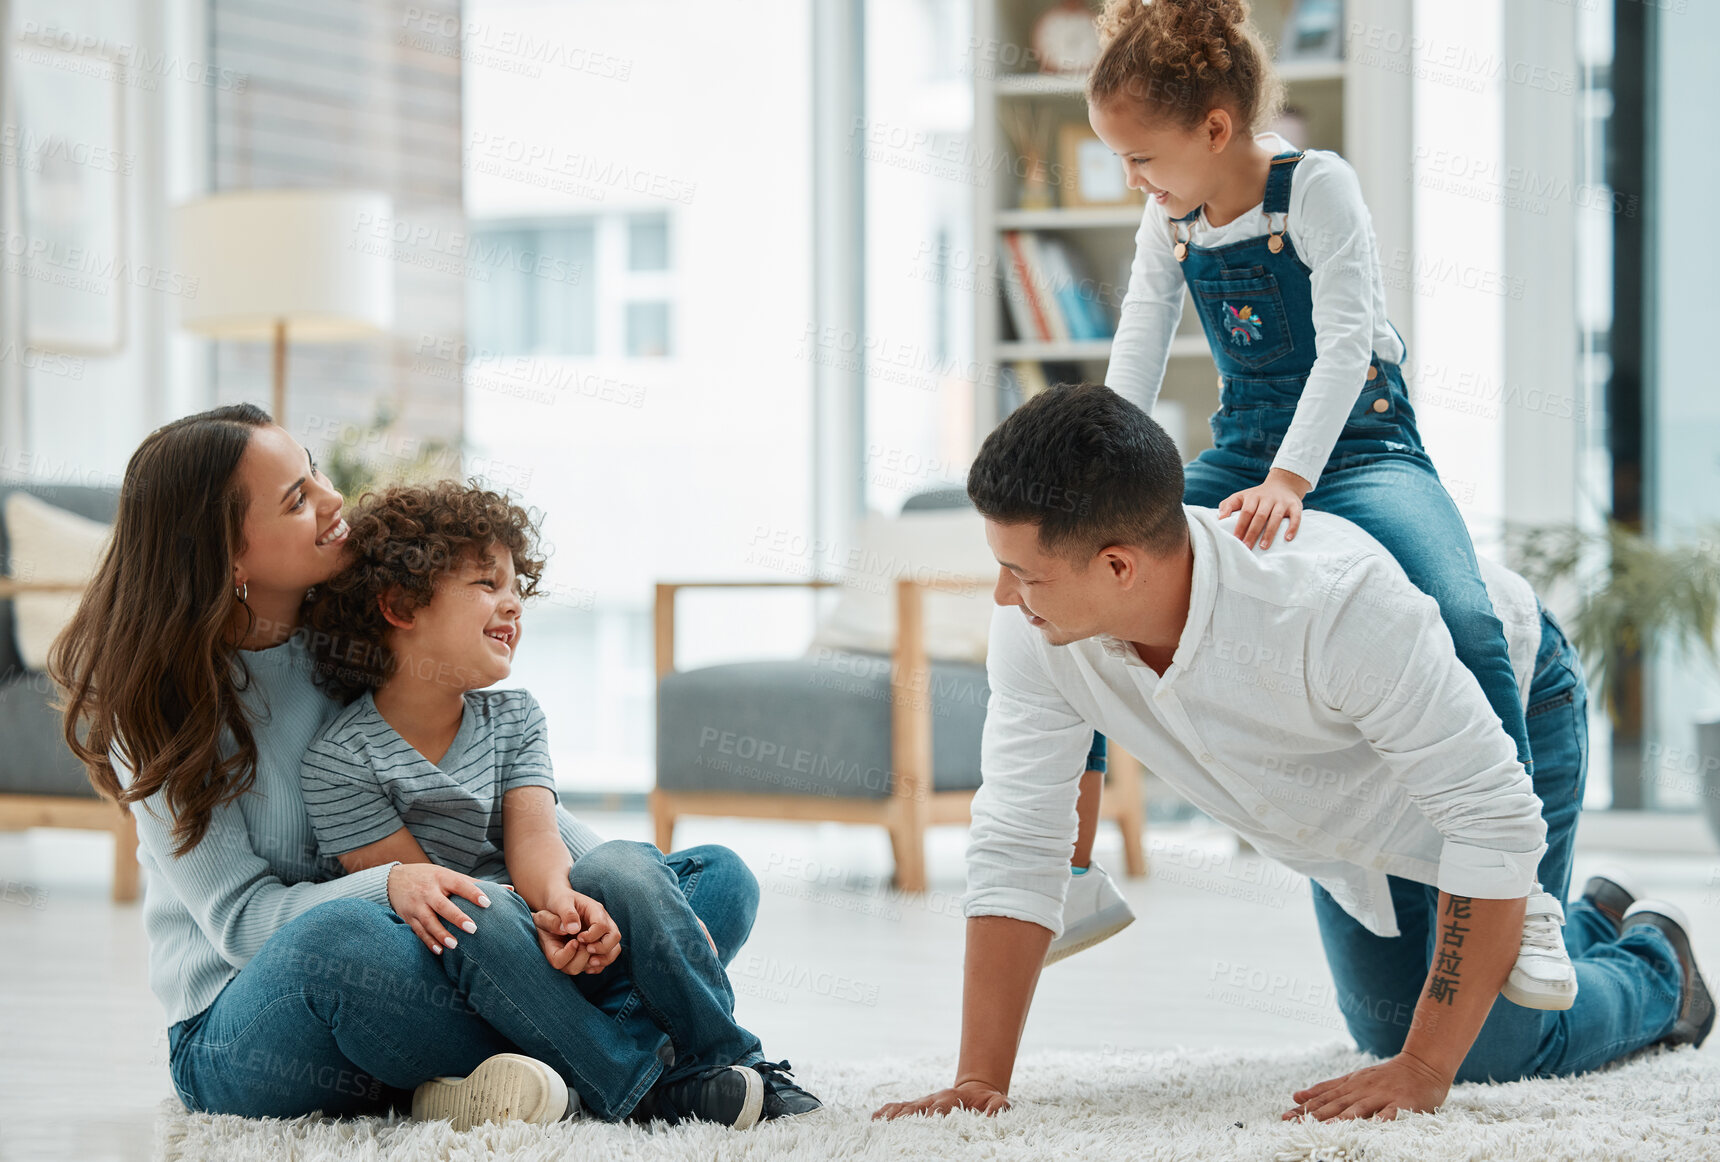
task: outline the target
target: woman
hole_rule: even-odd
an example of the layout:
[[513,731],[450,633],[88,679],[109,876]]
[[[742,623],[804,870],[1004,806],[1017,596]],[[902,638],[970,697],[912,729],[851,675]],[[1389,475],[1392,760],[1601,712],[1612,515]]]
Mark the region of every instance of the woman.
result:
[[[152,988],[168,1010],[171,1078],[182,1101],[193,1110],[255,1116],[373,1112],[402,1102],[414,1088],[440,1075],[466,1075],[495,1054],[523,1053],[549,1064],[603,1117],[709,1115],[711,1096],[656,1083],[664,1064],[624,1079],[588,1067],[641,1033],[626,1024],[627,993],[593,1005],[552,967],[528,909],[511,893],[432,864],[392,863],[342,877],[338,864],[319,859],[299,789],[301,755],[337,706],[313,686],[305,633],[295,634],[305,594],[344,565],[343,500],[302,447],[254,405],[234,405],[179,419],[148,436],[128,464],[112,539],[74,618],[54,646],[48,667],[62,693],[65,737],[101,792],[132,808],[149,883],[144,909]],[[662,858],[728,964],[750,931],[759,897],[755,878],[727,848],[702,846]],[[444,957],[429,956],[394,910],[436,895],[469,899],[475,924]],[[793,1097],[780,1073],[764,1072],[773,1097]],[[579,824],[577,857],[602,843]]]

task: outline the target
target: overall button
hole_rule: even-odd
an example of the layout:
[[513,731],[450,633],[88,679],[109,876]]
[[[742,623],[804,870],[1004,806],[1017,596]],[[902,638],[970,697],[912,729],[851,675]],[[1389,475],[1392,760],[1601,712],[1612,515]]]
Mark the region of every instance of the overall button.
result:
[[1373,862],[1373,866],[1375,869],[1382,870],[1386,867],[1387,861],[1385,857],[1382,856],[1374,858]]
[[1377,365],[1370,364],[1366,375],[1367,380],[1371,381],[1377,378],[1379,371]]
[[1209,753],[1202,753],[1200,756],[1200,761],[1204,763],[1209,763],[1213,761],[1213,756]]
[[1375,401],[1372,405],[1372,409],[1377,413],[1382,413],[1388,410],[1390,404],[1386,399],[1382,398]]
[[1264,818],[1268,813],[1269,808],[1264,803],[1255,807],[1254,812],[1256,816]]

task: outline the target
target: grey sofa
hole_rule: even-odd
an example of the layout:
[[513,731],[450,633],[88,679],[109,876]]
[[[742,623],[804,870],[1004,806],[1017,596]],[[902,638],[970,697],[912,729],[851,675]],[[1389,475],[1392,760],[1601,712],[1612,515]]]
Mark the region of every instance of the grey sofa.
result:
[[[52,686],[45,673],[25,669],[18,654],[10,593],[30,587],[27,579],[0,583],[0,831],[43,826],[108,830],[115,835],[115,859],[112,892],[116,902],[136,899],[138,880],[135,831],[130,814],[97,795],[82,766],[63,741],[60,714],[51,706]],[[13,553],[3,518],[5,497],[16,490],[24,490],[55,506],[109,524],[117,514],[118,489],[0,479],[0,559],[11,576]]]

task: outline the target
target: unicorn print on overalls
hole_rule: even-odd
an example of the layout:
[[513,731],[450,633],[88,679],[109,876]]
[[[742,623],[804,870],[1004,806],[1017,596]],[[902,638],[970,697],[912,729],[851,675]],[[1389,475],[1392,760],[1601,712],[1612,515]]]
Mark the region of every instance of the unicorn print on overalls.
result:
[[[1212,420],[1214,443],[1260,461],[1262,480],[1285,434],[1316,357],[1310,269],[1303,263],[1286,231],[1292,179],[1303,152],[1289,150],[1272,158],[1263,206],[1270,230],[1266,235],[1211,249],[1192,244],[1192,228],[1202,209],[1170,222],[1172,248],[1181,265],[1220,376],[1221,407]],[[1388,452],[1422,453],[1422,445],[1398,366],[1375,357],[1368,367],[1366,385],[1328,462],[1335,468],[1355,457]],[[1197,502],[1216,505],[1223,497]]]

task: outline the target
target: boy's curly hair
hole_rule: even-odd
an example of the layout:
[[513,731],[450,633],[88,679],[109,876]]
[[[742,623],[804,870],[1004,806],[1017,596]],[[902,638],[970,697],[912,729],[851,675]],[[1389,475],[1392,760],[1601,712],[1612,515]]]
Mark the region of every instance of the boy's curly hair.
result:
[[432,484],[393,485],[380,492],[367,492],[348,511],[350,565],[317,589],[303,613],[314,661],[314,680],[331,697],[347,704],[367,690],[381,686],[393,672],[397,661],[384,641],[391,627],[380,609],[385,597],[396,616],[407,616],[430,602],[441,579],[474,558],[491,564],[490,545],[499,545],[510,554],[522,597],[536,596],[545,560],[539,555],[538,530],[529,512],[506,496],[471,484],[445,479]]

